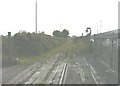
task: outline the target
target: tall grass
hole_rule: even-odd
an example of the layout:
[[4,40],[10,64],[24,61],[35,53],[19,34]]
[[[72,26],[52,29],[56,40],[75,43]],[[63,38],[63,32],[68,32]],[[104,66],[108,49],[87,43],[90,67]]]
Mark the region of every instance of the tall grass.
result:
[[89,49],[89,45],[83,40],[79,39],[78,41],[77,39],[77,42],[73,40],[75,39],[67,39],[67,41],[65,43],[58,47],[54,48],[49,51],[38,56],[28,57],[30,58],[25,57],[21,57],[19,61],[19,63],[24,64],[30,64],[38,61],[42,62],[57,54],[60,54],[61,53],[66,55],[66,57],[72,57],[74,55],[78,54],[82,54],[87,53]]

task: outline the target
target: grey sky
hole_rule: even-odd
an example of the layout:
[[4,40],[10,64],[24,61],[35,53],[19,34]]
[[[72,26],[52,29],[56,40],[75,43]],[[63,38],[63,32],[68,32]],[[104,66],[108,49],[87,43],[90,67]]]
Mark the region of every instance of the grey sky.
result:
[[[100,20],[102,20],[101,24],[102,26],[101,32],[103,32],[115,29],[119,28],[118,27],[118,1],[120,0],[37,0],[38,3],[38,31],[42,32],[43,31],[46,33],[51,35],[54,30],[60,30],[60,24],[62,24],[62,29],[68,29],[70,32],[70,36],[75,35],[80,36],[82,32],[85,33],[85,29],[88,27],[91,27],[93,31],[93,33],[97,33],[97,28],[100,29]],[[25,30],[26,31],[31,32],[35,31],[35,2],[36,0],[0,0],[0,11],[1,9],[0,18],[0,34],[7,34],[8,31],[12,31],[10,32],[15,33],[21,30]]]

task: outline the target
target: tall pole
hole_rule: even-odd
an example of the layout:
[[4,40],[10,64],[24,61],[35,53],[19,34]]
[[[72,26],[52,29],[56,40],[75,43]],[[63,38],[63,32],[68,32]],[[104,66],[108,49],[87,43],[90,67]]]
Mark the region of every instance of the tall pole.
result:
[[62,28],[62,24],[60,24],[60,32]]
[[120,0],[118,3],[118,29],[120,29]]
[[98,33],[98,22],[97,24],[97,35]]
[[9,53],[8,61],[10,61],[10,63],[12,59],[12,55],[11,42],[11,32],[8,32],[8,48],[9,50],[8,55]]
[[37,34],[37,0],[36,1],[35,6],[36,4],[35,12],[36,16],[35,17],[35,23],[36,21],[35,26],[35,31]]
[[100,20],[100,32],[101,34],[102,24],[102,20]]

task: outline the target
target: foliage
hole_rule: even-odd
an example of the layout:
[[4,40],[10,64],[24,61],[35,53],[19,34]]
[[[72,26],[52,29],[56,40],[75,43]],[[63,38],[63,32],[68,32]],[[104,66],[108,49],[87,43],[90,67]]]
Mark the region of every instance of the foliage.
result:
[[69,31],[65,29],[61,32],[63,37],[67,37],[69,35]]
[[60,37],[64,37],[64,38],[68,37],[69,33],[69,31],[65,29],[61,32],[59,30],[55,30],[53,33],[53,36]]
[[71,38],[73,39],[70,38],[66,40],[62,45],[52,48],[50,51],[43,53],[40,55],[36,57],[32,56],[34,57],[30,57],[28,60],[26,57],[22,57],[19,62],[23,64],[24,62],[24,64],[29,63],[33,63],[37,61],[41,61],[43,58],[46,59],[47,59],[56,55],[57,54],[62,54],[66,57],[64,58],[69,57],[73,57],[74,55],[78,55],[87,53],[89,51],[88,47],[89,48],[85,41],[80,38],[77,38],[77,40],[75,43],[75,39]]
[[[62,53],[69,57],[70,56],[72,56],[76,54],[79,54],[88,52],[89,45],[87,44],[86,40],[81,39],[83,38],[77,37],[68,37],[69,33],[69,32],[70,31],[66,30],[61,31],[63,32],[57,31],[57,35],[55,35],[56,33],[54,30],[53,34],[54,32],[54,36],[51,36],[46,34],[42,32],[43,33],[37,33],[37,34],[33,32],[34,33],[31,33],[23,31],[17,33],[13,36],[11,38],[12,44],[11,42],[12,46],[12,58],[14,59],[18,58],[20,59],[19,62],[22,63],[31,63],[37,61],[38,61],[42,58],[47,58],[59,53]],[[7,36],[3,36],[2,38],[3,46],[2,44],[3,53],[2,51],[3,57],[6,61],[7,60],[9,56],[8,53],[9,53],[8,44],[8,38]],[[62,33],[62,35],[58,35],[58,33]]]
[[60,37],[61,37],[61,32],[57,30],[56,29],[53,33],[53,36]]
[[[27,57],[32,56],[36,56],[41,54],[47,52],[53,48],[59,46],[63,43],[64,43],[65,39],[63,38],[59,38],[53,37],[49,35],[47,35],[43,33],[37,33],[39,34],[34,33],[30,33],[23,31],[24,32],[19,32],[15,34],[15,35],[11,37],[12,45],[12,55],[14,58],[18,57],[27,56]],[[3,56],[8,57],[8,51],[9,53],[8,46],[8,38],[9,37],[5,36],[1,38],[3,38],[3,48],[2,46],[3,52]]]

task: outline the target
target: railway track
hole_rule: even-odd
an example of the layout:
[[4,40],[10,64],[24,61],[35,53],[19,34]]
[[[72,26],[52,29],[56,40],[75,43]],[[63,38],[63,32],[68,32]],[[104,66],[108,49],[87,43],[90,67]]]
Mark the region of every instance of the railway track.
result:
[[93,74],[93,71],[91,71],[90,65],[89,65],[84,57],[83,56],[80,60],[79,58],[79,62],[77,63],[78,73],[80,77],[81,84],[96,84],[97,86],[98,82],[96,80],[96,79]]
[[66,73],[67,65],[68,64],[64,63],[62,64],[58,67],[57,67],[56,71],[55,69],[52,75],[51,73],[51,75],[46,81],[44,84],[58,84],[59,86],[64,83],[65,73]]
[[49,71],[53,68],[57,61],[58,61],[59,57],[56,58],[52,60],[46,64],[45,64],[37,71],[36,72],[34,75],[34,77],[33,75],[30,79],[25,82],[25,84],[43,84],[43,82],[45,78]]
[[71,60],[67,58],[68,59],[64,59],[63,55],[62,57],[58,55],[59,56],[54,57],[50,59],[46,62],[43,64],[40,63],[36,63],[27,68],[22,72],[20,73],[6,84],[17,84],[15,85],[24,84],[30,84],[28,85],[37,84],[58,84],[58,86],[60,86],[64,84],[69,84],[68,81],[72,84],[97,84],[95,85],[100,86],[98,85],[103,83],[98,79],[95,77],[97,77],[96,72],[91,65],[87,63],[86,59],[84,57],[78,58],[77,57],[72,59]]
[[43,84],[45,77],[46,79],[47,74],[49,74],[49,71],[53,70],[55,66],[59,61],[59,55],[50,59],[46,62],[44,64],[38,63],[38,62],[32,65],[20,73],[15,77],[7,83],[2,83],[5,84],[17,84],[15,85],[22,84]]
[[[90,80],[94,80],[94,83],[90,83],[92,84],[96,84],[96,86],[100,86],[98,85],[102,86],[103,82],[100,80],[98,79],[100,78],[97,74],[97,73],[92,66],[93,65],[88,64],[87,60],[83,57],[82,59],[83,61],[82,62],[86,64],[84,64],[85,68],[84,66],[84,71],[89,71],[90,73],[90,75],[92,79]],[[88,74],[87,76],[89,76]],[[89,82],[88,84],[90,84]]]
[[22,72],[20,73],[15,77],[6,84],[22,84],[36,72],[40,66],[40,64],[38,63],[36,63],[32,65],[26,69]]
[[64,79],[67,67],[67,65],[65,61],[66,60],[62,61],[59,61],[54,68],[49,74],[44,82],[44,84],[56,84],[60,85],[64,83]]
[[15,77],[15,76],[23,71],[29,67],[26,65],[18,65],[20,66],[16,66],[6,69],[6,71],[3,71],[0,77],[2,77],[2,79],[1,83],[7,83],[10,79],[11,81],[11,78]]
[[67,69],[65,77],[64,81],[65,80],[63,84],[94,84],[98,86],[100,84],[102,84],[102,82],[96,78],[98,77],[95,72],[91,65],[87,63],[86,59],[83,57],[75,57],[71,59],[71,60],[67,65]]

